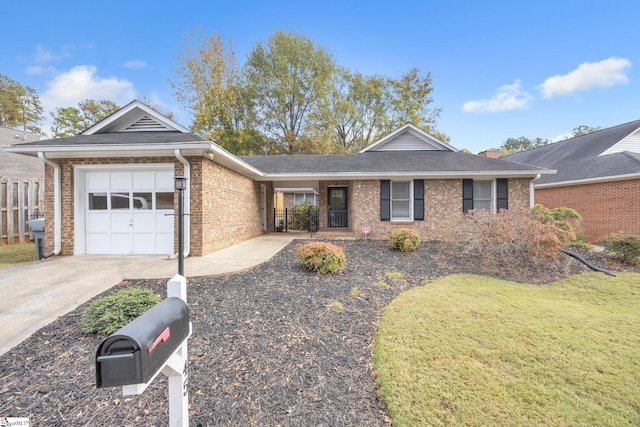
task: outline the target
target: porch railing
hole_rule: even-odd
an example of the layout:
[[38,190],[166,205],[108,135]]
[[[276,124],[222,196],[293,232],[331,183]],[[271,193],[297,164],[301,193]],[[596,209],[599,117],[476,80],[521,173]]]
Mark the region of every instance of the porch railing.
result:
[[274,230],[279,231],[305,231],[313,233],[317,231],[319,227],[319,211],[317,207],[313,206],[308,206],[306,207],[299,207],[279,209],[274,208]]
[[316,206],[300,207],[298,206],[293,208],[274,209],[274,218],[273,229],[276,231],[307,231],[313,233],[319,230],[334,230],[339,231],[344,230],[351,231],[351,216],[352,212],[349,210],[332,210],[320,209]]

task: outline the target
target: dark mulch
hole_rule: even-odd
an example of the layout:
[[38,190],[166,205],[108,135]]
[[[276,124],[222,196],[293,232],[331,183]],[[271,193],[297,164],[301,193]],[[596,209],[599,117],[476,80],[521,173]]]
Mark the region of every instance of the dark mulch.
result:
[[[562,253],[557,262],[534,264],[524,259],[501,262],[496,258],[464,255],[453,245],[434,242],[423,243],[417,253],[395,253],[378,241],[347,241],[337,243],[345,249],[348,266],[343,274],[319,276],[305,270],[295,261],[295,241],[270,261],[247,272],[224,276],[191,279],[187,286],[194,333],[189,342],[189,382],[190,424],[194,426],[245,425],[384,426],[388,422],[377,393],[372,365],[372,347],[377,322],[386,305],[401,292],[435,278],[458,272],[483,274],[525,283],[548,283],[589,269]],[[86,304],[40,330],[0,358],[0,416],[30,417],[33,425],[124,425],[147,426],[166,425],[168,421],[167,382],[162,375],[141,396],[123,397],[120,388],[96,389],[94,357],[100,338],[82,335],[77,322]],[[106,293],[130,286],[150,288],[162,295],[166,294],[166,281],[137,281],[123,283]],[[584,255],[604,268],[620,272],[621,266],[599,255],[582,251]],[[396,271],[402,273],[402,280],[390,280],[384,274]],[[338,312],[331,307],[336,300],[345,308]],[[362,292],[360,297],[349,296],[355,286]]]

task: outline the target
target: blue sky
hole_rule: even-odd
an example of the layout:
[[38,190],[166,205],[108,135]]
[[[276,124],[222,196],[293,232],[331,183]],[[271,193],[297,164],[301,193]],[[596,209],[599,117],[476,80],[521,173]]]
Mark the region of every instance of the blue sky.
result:
[[3,42],[0,47],[0,72],[37,91],[47,112],[57,107],[74,106],[83,99],[109,99],[121,105],[146,95],[176,113],[177,122],[189,127],[191,119],[173,96],[168,80],[175,76],[175,57],[180,54],[184,35],[201,27],[206,35],[217,31],[224,40],[232,40],[240,63],[257,42],[265,42],[277,29],[305,35],[330,52],[338,64],[367,75],[379,74],[397,78],[413,66],[432,73],[434,106],[443,109],[437,128],[451,137],[452,146],[477,152],[500,145],[507,137],[558,138],[580,125],[607,127],[640,119],[640,2],[630,0],[586,1],[426,1],[243,1],[82,1],[59,0],[54,2],[3,1]]

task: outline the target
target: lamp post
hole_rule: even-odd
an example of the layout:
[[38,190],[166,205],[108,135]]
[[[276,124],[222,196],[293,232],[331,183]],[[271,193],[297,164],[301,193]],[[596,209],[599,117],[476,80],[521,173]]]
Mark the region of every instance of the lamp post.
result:
[[183,176],[174,176],[175,184],[175,189],[178,190],[178,274],[184,277],[184,241],[183,228],[184,230],[183,221],[183,192],[187,186],[187,178]]

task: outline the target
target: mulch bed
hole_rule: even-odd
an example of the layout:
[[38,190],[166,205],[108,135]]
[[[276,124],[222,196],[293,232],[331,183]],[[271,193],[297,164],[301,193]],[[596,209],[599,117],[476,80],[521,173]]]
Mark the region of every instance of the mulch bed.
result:
[[[458,272],[482,274],[525,283],[548,283],[589,269],[571,257],[561,254],[557,262],[533,263],[525,258],[503,261],[490,257],[464,255],[455,245],[436,242],[423,243],[416,253],[399,253],[389,250],[381,241],[346,241],[337,243],[345,249],[348,267],[342,274],[318,276],[303,269],[295,260],[295,249],[301,242],[293,242],[268,262],[243,273],[214,277],[191,278],[188,283],[188,295],[193,331],[189,344],[189,382],[190,426],[300,426],[383,426],[389,423],[378,395],[372,365],[372,351],[377,322],[384,309],[400,292],[439,277]],[[71,426],[102,425],[153,426],[168,424],[168,395],[166,378],[161,375],[142,395],[123,397],[121,388],[95,389],[95,351],[102,338],[83,334],[77,325],[85,304],[38,331],[25,341],[0,357],[0,416],[30,417],[32,425],[58,425]],[[150,288],[162,296],[166,295],[166,281],[126,281],[102,295],[130,286]],[[599,254],[582,251],[582,255],[599,266],[614,271],[629,270]],[[389,280],[386,272],[401,272],[403,279]],[[336,300],[345,307],[339,312],[331,307]],[[360,290],[361,297],[349,296],[354,286]]]

